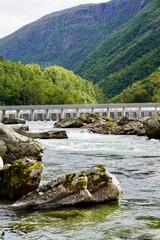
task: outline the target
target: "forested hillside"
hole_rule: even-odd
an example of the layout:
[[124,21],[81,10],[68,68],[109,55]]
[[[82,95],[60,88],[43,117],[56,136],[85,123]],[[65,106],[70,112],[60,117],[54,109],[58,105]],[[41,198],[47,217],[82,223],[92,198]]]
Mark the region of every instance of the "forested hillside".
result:
[[149,77],[142,81],[139,81],[135,83],[131,86],[126,89],[120,94],[111,99],[110,102],[114,103],[119,102],[117,103],[122,103],[129,102],[127,103],[140,102],[160,102],[160,68],[158,68],[158,70],[151,74]]
[[43,69],[37,64],[29,64],[25,66],[22,62],[15,63],[0,57],[0,105],[27,105],[34,104],[62,104],[91,103],[95,103],[103,101],[103,96],[102,92],[98,88],[98,87],[93,85],[92,82],[87,81],[76,75],[71,71],[69,71],[61,67],[56,66],[48,67]]
[[[146,78],[155,71],[160,65],[160,0],[113,0],[106,3],[83,5],[47,15],[37,21],[25,26],[14,33],[0,40],[0,54],[9,60],[20,61],[24,63],[39,63],[40,65],[33,64],[24,66],[22,63],[13,63],[4,61],[7,67],[3,66],[2,74],[5,68],[9,71],[0,76],[2,89],[0,98],[1,104],[16,104],[71,103],[87,103],[100,102],[104,101],[102,94],[96,85],[95,87],[89,82],[82,79],[88,79],[99,86],[108,100],[119,94],[130,85]],[[53,64],[64,66],[72,70],[83,78],[76,76],[71,72],[59,67],[45,67]],[[14,94],[13,85],[17,87],[17,92]],[[19,73],[13,71],[20,68]],[[3,60],[0,64],[3,65]],[[5,79],[8,79],[5,84]],[[127,98],[122,101],[127,101]],[[37,90],[36,85],[39,86]],[[38,98],[35,96],[39,94]]]
[[93,50],[116,29],[121,26],[144,7],[147,1],[148,0],[113,0],[109,2],[100,4],[93,4],[83,5],[62,11],[53,13],[45,16],[37,21],[27,25],[10,35],[0,40],[0,55],[3,55],[7,59],[14,61],[22,61],[25,63],[37,63],[44,67],[52,65],[59,65],[74,70],[80,62],[84,60],[91,51]]
[[76,72],[85,78],[90,79],[95,83],[101,81],[101,86],[106,94],[109,98],[114,96],[120,93],[124,89],[129,86],[136,81],[144,79],[157,69],[160,65],[160,0],[149,0],[146,6],[130,20],[120,28],[112,33],[108,38],[93,51],[83,63],[78,67]]

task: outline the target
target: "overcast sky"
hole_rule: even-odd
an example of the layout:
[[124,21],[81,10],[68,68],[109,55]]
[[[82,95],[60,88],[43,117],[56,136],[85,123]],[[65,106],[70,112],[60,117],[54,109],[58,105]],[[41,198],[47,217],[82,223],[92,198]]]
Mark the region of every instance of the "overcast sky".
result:
[[15,31],[21,27],[29,23],[34,21],[47,14],[60,10],[72,7],[77,5],[91,3],[97,3],[106,2],[110,0],[0,0],[0,38],[1,38]]

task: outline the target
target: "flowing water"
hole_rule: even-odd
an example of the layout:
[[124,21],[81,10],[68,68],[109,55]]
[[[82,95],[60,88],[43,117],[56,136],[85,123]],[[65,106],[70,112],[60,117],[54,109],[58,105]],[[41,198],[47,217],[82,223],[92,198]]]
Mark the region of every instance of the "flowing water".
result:
[[[4,210],[0,212],[1,221],[0,226],[0,239],[21,240],[19,239],[48,240],[116,240],[120,239],[153,240],[160,239],[160,140],[148,140],[147,137],[129,136],[103,135],[93,134],[77,129],[68,129],[67,131],[69,138],[65,139],[39,140],[45,148],[43,160],[45,169],[43,176],[42,183],[45,183],[62,175],[68,173],[87,169],[96,164],[104,164],[111,173],[115,174],[119,181],[124,192],[123,199],[119,205],[111,204],[103,204],[81,209],[75,208],[65,210],[38,212],[23,214],[6,213]],[[53,122],[29,122],[30,130],[40,131],[45,130],[51,130],[53,127]]]

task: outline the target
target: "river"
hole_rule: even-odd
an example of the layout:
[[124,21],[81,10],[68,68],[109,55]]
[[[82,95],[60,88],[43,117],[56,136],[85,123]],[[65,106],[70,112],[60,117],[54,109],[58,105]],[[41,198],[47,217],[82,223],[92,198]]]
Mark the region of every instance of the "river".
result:
[[[147,137],[129,136],[103,135],[94,134],[78,129],[67,129],[68,139],[39,140],[45,148],[43,160],[44,164],[44,170],[42,183],[45,183],[62,175],[68,173],[87,169],[96,164],[104,164],[110,172],[114,174],[118,179],[123,190],[123,198],[120,205],[114,204],[102,204],[86,208],[57,211],[33,212],[34,213],[19,214],[0,212],[1,221],[0,228],[0,239],[15,240],[87,240],[116,240],[120,239],[127,240],[131,239],[140,240],[160,240],[160,140],[148,140]],[[53,122],[28,122],[31,131],[41,131],[53,129]]]

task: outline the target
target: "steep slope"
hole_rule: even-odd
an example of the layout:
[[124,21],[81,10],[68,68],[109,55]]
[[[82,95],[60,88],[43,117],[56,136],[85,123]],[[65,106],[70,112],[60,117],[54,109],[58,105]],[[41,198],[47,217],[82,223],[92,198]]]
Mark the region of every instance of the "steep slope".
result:
[[130,85],[134,82],[145,78],[151,74],[160,64],[160,0],[148,0],[147,4],[144,8],[125,24],[120,28],[112,33],[103,43],[98,46],[96,50],[92,52],[84,62],[78,67],[76,72],[82,76],[95,82],[101,81],[101,85],[105,92],[108,97],[114,96],[118,94],[125,88]]
[[1,56],[0,61],[0,105],[16,105],[57,104],[96,103],[102,100],[103,102],[103,96],[101,91],[89,81],[83,79],[72,72],[65,69],[61,67],[55,66],[48,67],[43,69],[37,64],[31,64],[25,65],[19,62],[17,63],[6,60],[4,60]]
[[43,67],[53,65],[60,65],[74,70],[77,65],[101,42],[107,37],[116,29],[122,25],[138,12],[145,6],[146,0],[114,0],[109,2],[100,4],[93,4],[83,5],[62,11],[50,14],[24,27],[12,34],[0,40],[0,54],[2,55],[7,59],[15,61],[22,61],[26,63],[38,63]]
[[160,102],[160,68],[158,68],[158,70],[153,73],[147,78],[145,80],[139,81],[135,83],[131,86],[122,91],[122,93],[118,95],[111,99],[110,98],[110,102],[114,103],[118,102],[119,103],[131,102],[129,103],[136,102]]

